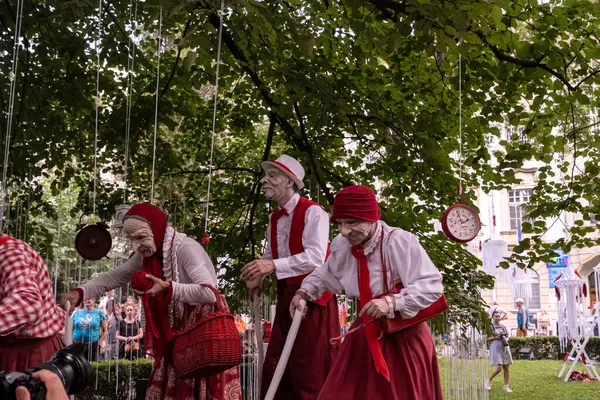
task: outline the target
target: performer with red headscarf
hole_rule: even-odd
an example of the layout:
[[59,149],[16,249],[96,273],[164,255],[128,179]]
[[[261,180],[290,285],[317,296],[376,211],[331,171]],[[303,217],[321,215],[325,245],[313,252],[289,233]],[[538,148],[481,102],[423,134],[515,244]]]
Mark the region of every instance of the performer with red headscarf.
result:
[[[273,162],[267,161],[261,163],[266,175],[261,181],[266,199],[277,202],[279,206],[271,216],[267,232],[267,248],[260,260],[252,261],[243,268],[241,278],[247,281],[250,289],[259,286],[264,276],[274,273],[277,279],[277,296],[276,313],[263,367],[262,398],[266,395],[292,323],[288,310],[292,299],[305,277],[325,261],[328,247],[329,226],[328,215],[319,204],[300,196],[297,192],[303,188],[304,170],[299,162],[290,156],[283,155]],[[340,330],[336,299],[331,293],[323,293],[308,303],[305,321],[301,326],[275,398],[279,400],[312,400],[316,399],[333,363],[336,349],[329,344],[330,338],[339,335]]]
[[143,299],[146,322],[144,333],[144,345],[146,352],[155,359],[148,386],[146,399],[191,399],[242,400],[238,366],[208,379],[176,379],[171,362],[173,331],[184,329],[203,316],[214,311],[215,294],[203,284],[217,288],[217,279],[213,264],[201,245],[194,240],[168,226],[166,217],[162,211],[150,204],[137,204],[130,209],[124,218],[124,229],[135,254],[129,261],[113,270],[89,281],[80,287],[63,296],[63,304],[68,300],[76,305],[89,298],[93,298],[130,282],[136,292],[144,295]]
[[[340,191],[335,198],[331,220],[338,225],[340,233],[331,243],[331,254],[326,263],[318,268],[304,280],[301,288],[294,297],[290,309],[292,314],[300,307],[299,300],[317,298],[326,290],[335,293],[345,290],[347,296],[360,298],[361,311],[352,328],[357,328],[346,337],[340,348],[338,356],[318,398],[322,400],[354,399],[359,400],[442,400],[442,394],[438,364],[433,339],[425,322],[419,322],[403,330],[385,335],[378,321],[364,325],[374,319],[385,317],[393,318],[398,311],[404,321],[410,319],[436,302],[443,295],[442,276],[414,236],[410,233],[398,228],[392,228],[380,220],[381,214],[373,191],[365,186],[350,186]],[[388,294],[392,286],[401,291],[397,294]]]

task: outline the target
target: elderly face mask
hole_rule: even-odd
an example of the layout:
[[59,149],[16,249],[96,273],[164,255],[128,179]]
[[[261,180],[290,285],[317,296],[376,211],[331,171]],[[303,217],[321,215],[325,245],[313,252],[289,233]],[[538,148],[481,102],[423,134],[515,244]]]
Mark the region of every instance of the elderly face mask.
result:
[[352,246],[362,243],[370,237],[373,230],[373,226],[377,223],[351,218],[353,219],[338,219],[338,230],[342,236],[348,240]]
[[124,230],[127,237],[130,241],[133,251],[140,254],[144,258],[152,256],[156,251],[153,234],[149,223],[135,218],[129,218],[124,221]]
[[278,168],[272,167],[268,167],[265,172],[265,176],[261,180],[262,187],[266,198],[269,200],[278,201],[283,197],[285,193],[287,188],[293,186],[293,182],[282,172]]

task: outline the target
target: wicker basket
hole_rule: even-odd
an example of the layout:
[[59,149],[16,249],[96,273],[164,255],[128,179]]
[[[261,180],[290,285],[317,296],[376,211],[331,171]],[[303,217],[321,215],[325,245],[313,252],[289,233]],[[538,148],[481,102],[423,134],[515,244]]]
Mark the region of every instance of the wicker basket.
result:
[[214,288],[207,285],[202,285],[212,290],[216,298],[216,304],[215,311],[207,315],[195,324],[184,330],[175,333],[175,338],[173,352],[173,365],[176,378],[199,378],[212,376],[225,371],[239,365],[242,360],[242,348],[239,333],[235,325],[234,319],[222,295]]

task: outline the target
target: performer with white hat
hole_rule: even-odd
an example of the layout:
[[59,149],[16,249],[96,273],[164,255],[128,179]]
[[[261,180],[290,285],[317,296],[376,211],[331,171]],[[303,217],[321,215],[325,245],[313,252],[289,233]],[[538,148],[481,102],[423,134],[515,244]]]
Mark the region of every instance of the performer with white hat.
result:
[[[266,175],[261,181],[265,197],[269,200],[277,202],[279,206],[270,217],[267,233],[267,248],[261,259],[250,262],[242,270],[241,278],[246,280],[251,291],[257,289],[265,276],[274,273],[277,279],[277,297],[276,314],[263,368],[262,391],[261,398],[265,396],[284,346],[292,321],[289,311],[290,302],[305,277],[325,262],[328,251],[329,217],[320,205],[297,194],[303,187],[304,170],[298,161],[288,155],[282,155],[276,160],[261,163]],[[312,400],[316,399],[326,379],[336,351],[335,347],[330,345],[329,340],[340,333],[337,305],[335,296],[327,292],[308,304],[306,316],[301,326],[275,399]]]

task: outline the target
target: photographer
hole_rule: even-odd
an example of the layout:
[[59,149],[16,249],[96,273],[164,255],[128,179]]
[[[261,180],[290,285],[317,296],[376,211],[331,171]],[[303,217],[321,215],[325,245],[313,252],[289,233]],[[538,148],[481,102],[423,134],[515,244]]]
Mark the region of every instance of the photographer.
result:
[[[47,391],[45,399],[48,400],[68,400],[69,398],[61,381],[57,375],[50,371],[46,370],[40,370],[32,375],[34,378],[43,381]],[[29,391],[25,387],[21,386],[16,389],[16,400],[30,400],[31,398]]]
[[56,304],[47,267],[44,261],[34,249],[25,242],[0,233],[0,371],[11,372],[22,372],[49,359],[56,351],[64,347],[62,336],[66,314]]
[[496,366],[489,379],[485,381],[486,390],[491,390],[491,380],[502,371],[504,371],[504,391],[509,393],[513,391],[509,387],[509,367],[512,363],[512,356],[510,351],[508,335],[508,329],[500,323],[502,316],[500,311],[494,311],[492,315],[493,320],[492,329],[493,336],[487,338],[489,345],[490,359],[490,363],[492,366]]

